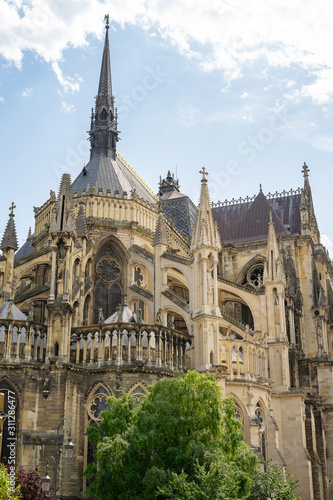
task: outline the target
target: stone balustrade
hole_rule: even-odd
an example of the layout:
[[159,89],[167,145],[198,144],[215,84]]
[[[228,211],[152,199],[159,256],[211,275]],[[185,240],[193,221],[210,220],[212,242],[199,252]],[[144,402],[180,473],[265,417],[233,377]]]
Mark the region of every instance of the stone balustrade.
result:
[[186,349],[191,343],[191,337],[178,331],[158,325],[154,325],[127,323],[117,323],[113,324],[80,327],[72,328],[70,361],[74,364],[79,365],[103,366],[107,365],[124,366],[135,366],[144,364],[148,366],[168,369],[174,371],[183,371],[188,368],[187,364]]
[[231,379],[240,377],[252,380],[259,378],[268,378],[268,347],[257,342],[238,339],[227,338],[219,340],[220,358],[220,362],[222,365],[226,365],[231,376]]
[[3,319],[0,322],[0,358],[2,362],[17,363],[24,361],[25,362],[34,362],[45,363],[46,346],[46,326],[30,321]]

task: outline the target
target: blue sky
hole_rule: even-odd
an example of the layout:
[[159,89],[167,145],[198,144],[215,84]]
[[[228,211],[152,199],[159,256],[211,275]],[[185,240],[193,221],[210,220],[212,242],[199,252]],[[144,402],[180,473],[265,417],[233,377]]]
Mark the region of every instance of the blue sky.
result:
[[118,151],[156,192],[159,176],[165,177],[168,169],[178,174],[181,190],[197,202],[200,185],[199,169],[204,165],[209,172],[209,189],[213,201],[252,196],[258,192],[260,182],[265,193],[286,190],[304,185],[301,170],[304,160],[309,166],[311,183],[319,227],[326,245],[333,239],[333,227],[330,210],[332,178],[333,55],[332,44],[333,23],[329,2],[321,0],[312,5],[299,1],[271,0],[267,6],[256,0],[212,0],[209,5],[188,0],[164,2],[156,0],[82,1],[58,0],[0,1],[0,111],[2,195],[0,199],[0,233],[4,230],[8,217],[8,208],[14,200],[19,243],[23,243],[34,221],[33,206],[39,206],[47,200],[50,189],[57,191],[62,173],[69,172],[73,180],[90,158],[86,131],[90,123],[90,112],[97,90],[104,37],[103,16],[109,11],[111,24],[110,35],[113,90],[118,108],[121,134]]

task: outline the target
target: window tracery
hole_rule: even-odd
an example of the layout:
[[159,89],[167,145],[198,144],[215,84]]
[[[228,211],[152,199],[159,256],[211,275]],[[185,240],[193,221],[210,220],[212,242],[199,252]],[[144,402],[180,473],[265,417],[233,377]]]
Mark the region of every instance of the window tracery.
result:
[[97,276],[104,281],[109,282],[113,282],[119,279],[121,274],[120,265],[117,261],[112,258],[103,258],[97,263],[96,270]]
[[110,407],[107,400],[110,395],[106,388],[99,386],[92,397],[90,398],[87,410],[89,416],[93,421],[97,422],[101,420],[101,412],[105,410]]
[[265,423],[264,414],[262,408],[261,408],[259,403],[257,403],[255,413],[258,427],[258,431],[263,432],[265,428]]
[[263,281],[264,267],[263,263],[257,263],[257,264],[253,266],[248,270],[244,279],[243,284],[246,284],[258,290],[262,288],[263,285]]
[[138,385],[131,391],[131,395],[135,400],[134,406],[135,408],[140,404],[142,403],[144,396],[148,395],[147,394],[147,391],[140,385]]

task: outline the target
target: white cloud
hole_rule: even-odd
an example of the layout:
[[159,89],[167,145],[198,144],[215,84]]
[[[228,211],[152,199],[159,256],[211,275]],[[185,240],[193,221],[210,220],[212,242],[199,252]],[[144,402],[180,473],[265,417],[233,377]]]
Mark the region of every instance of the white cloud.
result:
[[311,135],[309,138],[309,141],[312,146],[317,149],[331,154],[333,153],[333,137],[331,136],[319,135],[314,135],[316,136]]
[[29,97],[32,93],[33,89],[31,88],[26,88],[21,92],[21,96],[27,98],[25,97]]
[[4,101],[4,100],[3,96],[0,96],[0,102],[3,103]]
[[61,104],[61,111],[66,114],[67,114],[74,111],[75,110],[75,106],[73,105],[69,105],[63,101]]
[[249,94],[245,91],[244,90],[240,97],[241,98],[245,98],[249,97]]
[[[51,64],[63,89],[72,92],[79,90],[79,78],[75,76],[64,76],[60,67],[67,47],[84,47],[87,43],[87,35],[103,36],[102,19],[109,10],[112,23],[118,23],[122,26],[127,23],[136,24],[152,35],[158,33],[162,38],[173,43],[183,55],[197,59],[205,71],[221,69],[229,81],[239,77],[257,61],[263,62],[272,70],[280,68],[298,68],[302,70],[302,81],[290,81],[294,96],[300,99],[309,98],[321,105],[333,102],[333,54],[330,41],[333,28],[333,19],[330,2],[323,0],[312,2],[281,0],[272,0],[264,3],[259,0],[248,2],[244,0],[213,0],[209,3],[189,0],[171,0],[167,2],[160,0],[106,0],[102,1],[90,0],[17,0],[10,2],[0,0],[0,54],[10,62],[21,68],[25,51],[31,51]],[[271,72],[266,69],[260,73],[267,80]],[[303,83],[308,75],[309,83]]]
[[69,92],[73,93],[79,90],[82,79],[77,75],[73,77],[65,77],[58,63],[59,62],[52,62],[52,67],[56,75],[58,80],[62,87],[65,93]]

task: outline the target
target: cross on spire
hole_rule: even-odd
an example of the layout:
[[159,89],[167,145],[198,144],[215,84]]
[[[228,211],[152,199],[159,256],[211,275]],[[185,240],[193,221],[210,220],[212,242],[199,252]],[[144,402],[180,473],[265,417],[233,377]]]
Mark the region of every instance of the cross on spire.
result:
[[201,182],[207,182],[207,180],[206,176],[210,175],[209,174],[206,170],[204,166],[199,172],[199,173],[203,175],[202,176]]
[[307,177],[310,170],[307,165],[305,161],[302,169],[302,170],[304,177]]
[[106,29],[109,29],[109,16],[110,18],[109,14],[106,14],[104,19],[106,22]]
[[14,210],[16,207],[13,201],[10,207],[9,206],[10,214],[8,215],[13,216],[14,216]]

